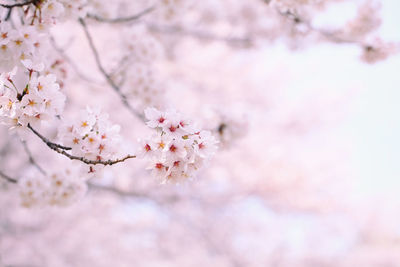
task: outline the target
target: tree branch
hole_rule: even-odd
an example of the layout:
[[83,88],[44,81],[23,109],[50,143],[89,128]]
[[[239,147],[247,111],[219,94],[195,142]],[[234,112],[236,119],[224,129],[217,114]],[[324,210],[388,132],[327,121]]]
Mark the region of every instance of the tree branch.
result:
[[11,9],[15,7],[22,7],[27,5],[34,4],[39,1],[37,0],[28,0],[30,1],[21,2],[23,3],[7,4],[1,4],[0,2],[0,6],[2,7]]
[[72,155],[65,151],[66,150],[71,150],[71,148],[67,147],[51,142],[46,138],[38,132],[28,124],[28,128],[45,143],[48,147],[56,152],[65,156],[72,160],[77,160],[89,165],[112,165],[123,162],[128,159],[135,158],[137,157],[134,155],[128,155],[122,158],[113,160],[92,160],[82,157],[80,157]]
[[17,184],[16,183],[18,182],[17,179],[11,177],[5,174],[1,171],[0,172],[0,177],[1,177],[11,183]]
[[278,10],[277,12],[284,17],[290,20],[296,24],[300,24],[300,23],[305,25],[309,31],[316,33],[321,36],[335,43],[344,44],[354,44],[362,46],[364,46],[363,44],[356,40],[345,39],[345,38],[335,35],[334,32],[330,32],[325,30],[316,28],[312,26],[310,22],[303,19],[301,17],[294,13],[290,11],[283,12]]
[[162,26],[155,24],[149,24],[150,31],[156,32],[162,34],[170,34],[177,35],[190,36],[201,40],[214,41],[220,41],[225,42],[228,44],[239,46],[247,47],[252,45],[252,39],[245,37],[242,38],[238,37],[227,37],[214,35],[214,34],[202,31],[186,29],[176,26]]
[[50,141],[45,137],[38,132],[29,124],[28,123],[28,128],[44,142],[48,147],[52,148],[52,147],[64,150],[71,150],[72,148],[60,145],[56,143],[54,143]]
[[46,175],[46,171],[36,162],[32,155],[31,151],[30,151],[26,141],[21,141],[23,145],[25,151],[28,157],[30,164],[31,164],[36,167],[37,170],[44,175]]
[[4,20],[4,21],[8,21],[11,17],[11,16],[13,9],[14,8],[9,8],[7,12],[7,14]]
[[97,185],[92,183],[88,183],[89,188],[93,190],[98,190],[111,193],[116,195],[120,197],[137,198],[144,199],[148,199],[153,201],[160,205],[164,205],[174,203],[180,200],[179,196],[173,195],[160,197],[156,197],[142,192],[132,191],[126,191],[113,187],[109,186]]
[[88,183],[88,186],[92,189],[93,189],[110,192],[122,197],[128,197],[143,198],[147,198],[148,196],[146,194],[138,192],[125,191],[118,189],[114,187],[99,185],[94,184],[92,183]]
[[50,39],[50,42],[53,47],[60,55],[72,68],[79,77],[84,80],[90,82],[95,82],[95,81],[88,77],[87,77],[81,72],[79,68],[75,63],[66,53],[61,47],[59,47],[54,38],[52,35],[49,35]]
[[112,19],[108,18],[104,18],[94,14],[88,14],[87,17],[91,19],[93,19],[99,22],[106,23],[112,23],[110,24],[118,23],[122,23],[131,22],[139,19],[145,15],[151,12],[156,8],[154,6],[146,9],[137,14],[131,16],[125,17],[116,18]]
[[122,102],[129,111],[143,121],[145,120],[144,116],[136,111],[130,104],[127,98],[121,91],[119,87],[113,80],[109,74],[107,73],[102,64],[97,50],[95,46],[92,38],[88,30],[87,26],[85,22],[81,17],[79,21],[83,28],[88,41],[90,47],[95,58],[96,63],[100,72],[101,72],[108,83],[114,90],[119,96],[121,98]]

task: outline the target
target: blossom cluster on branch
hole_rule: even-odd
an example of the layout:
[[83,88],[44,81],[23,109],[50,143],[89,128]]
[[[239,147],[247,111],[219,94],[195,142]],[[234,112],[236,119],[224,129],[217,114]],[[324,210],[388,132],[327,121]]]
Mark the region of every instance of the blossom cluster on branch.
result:
[[20,127],[27,127],[28,124],[35,125],[39,125],[44,121],[51,121],[56,116],[62,114],[66,98],[64,94],[60,91],[60,87],[56,81],[56,76],[51,74],[45,75],[40,75],[40,71],[43,69],[43,65],[33,66],[31,60],[25,60],[21,62],[27,67],[24,69],[16,67],[12,72],[5,72],[0,75],[0,117],[1,123],[6,125],[11,128]]
[[[1,68],[0,85],[0,122],[11,129],[20,129],[38,136],[50,149],[73,160],[77,160],[87,166],[79,172],[60,172],[50,175],[43,173],[35,175],[25,175],[17,182],[21,188],[22,203],[26,206],[33,206],[45,203],[55,205],[70,203],[85,191],[85,181],[97,174],[106,165],[112,165],[137,156],[130,155],[117,159],[121,146],[120,127],[109,122],[107,114],[100,112],[100,108],[87,108],[80,113],[78,117],[69,121],[65,120],[63,113],[66,97],[61,90],[58,80],[64,85],[62,78],[51,73],[59,63],[54,63],[53,56],[49,52],[51,38],[49,34],[52,25],[64,20],[84,17],[92,1],[73,1],[50,0],[46,1],[32,1],[14,5],[3,5],[10,10],[5,21],[0,21]],[[160,85],[154,83],[153,71],[151,66],[160,50],[159,44],[142,29],[126,36],[124,44],[128,53],[127,62],[134,62],[128,73],[122,70],[128,78],[129,86],[134,92],[135,99],[141,100],[135,105],[139,112],[147,106],[160,106],[152,100],[161,89]],[[211,134],[199,133],[197,139],[193,137],[194,133],[186,132],[186,144],[191,140],[190,146],[186,147],[188,155],[181,158],[182,164],[176,157],[168,171],[167,163],[162,159],[166,176],[188,177],[202,165],[202,161],[211,155],[200,153],[207,143],[214,146]],[[57,143],[51,141],[40,133],[43,121],[50,122],[58,128]],[[11,12],[15,8],[21,8],[23,12],[20,25],[14,24]],[[115,88],[119,90],[111,76],[107,76]],[[179,132],[186,128],[182,125],[176,125]],[[170,137],[168,144],[173,141],[182,148],[174,138]]]
[[22,25],[16,29],[12,27],[11,23],[2,21],[0,24],[0,53],[1,57],[0,66],[0,71],[11,71],[16,66],[22,66],[21,61],[30,59],[34,62],[41,61],[41,58],[45,56],[43,53],[43,47],[45,44],[46,37],[44,32],[40,31],[36,26]]
[[199,130],[188,120],[174,110],[169,110],[165,112],[161,112],[154,108],[149,108],[144,111],[148,120],[147,125],[157,131],[151,138],[143,140],[139,151],[139,156],[144,157],[148,160],[148,167],[155,176],[159,177],[162,182],[179,182],[193,176],[214,154],[217,148],[217,141],[210,131]]
[[[102,113],[99,109],[95,110],[87,107],[86,110],[82,110],[79,115],[79,118],[71,121],[72,122],[65,122],[60,127],[58,138],[64,146],[71,148],[72,155],[96,161],[107,160],[112,159],[118,152],[121,140],[119,133],[120,129],[120,125],[112,125],[108,118],[108,114]],[[87,173],[94,174],[100,166],[89,165]]]

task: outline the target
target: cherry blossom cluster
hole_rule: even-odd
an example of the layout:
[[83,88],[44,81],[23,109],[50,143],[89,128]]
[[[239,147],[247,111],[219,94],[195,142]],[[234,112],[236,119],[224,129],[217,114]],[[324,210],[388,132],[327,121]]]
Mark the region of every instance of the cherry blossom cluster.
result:
[[87,190],[87,185],[84,179],[78,176],[76,172],[67,169],[67,170],[60,172],[55,172],[48,176],[46,175],[36,174],[32,173],[28,176],[21,178],[18,182],[22,205],[26,207],[43,206],[49,205],[58,206],[67,206],[77,201],[83,197]]
[[162,107],[165,100],[165,92],[164,85],[162,85],[157,76],[154,69],[145,64],[134,64],[130,67],[128,76],[125,83],[124,90],[131,101],[132,105],[138,110],[143,110],[149,106],[153,106],[158,108]]
[[24,25],[14,29],[9,22],[0,21],[0,71],[11,71],[16,66],[22,66],[21,60],[31,59],[34,62],[41,62],[44,56],[41,47],[46,44],[44,40],[45,34],[42,32],[37,30],[36,26]]
[[152,172],[152,174],[163,182],[180,182],[194,176],[194,175],[214,154],[217,148],[217,141],[210,131],[199,131],[192,124],[180,114],[173,110],[162,112],[154,108],[147,108],[145,112],[148,127],[156,129],[156,133],[148,139],[142,141],[138,153],[137,157],[145,157],[148,161],[148,167]]
[[[60,128],[58,136],[62,144],[71,148],[72,153],[74,156],[83,157],[90,160],[108,160],[113,158],[118,151],[121,139],[119,133],[120,129],[120,125],[113,125],[108,118],[108,114],[100,112],[100,109],[92,109],[88,107],[86,109],[81,111],[78,119],[70,122],[65,122]],[[99,166],[95,166],[89,165],[87,172],[93,174],[99,170]]]
[[377,2],[371,1],[367,1],[359,7],[356,17],[348,22],[346,26],[343,30],[343,34],[348,38],[363,39],[366,35],[375,30],[378,29],[381,23],[381,19],[376,11],[379,10],[380,7]]
[[52,74],[44,75],[40,75],[39,71],[43,70],[43,64],[33,66],[30,60],[23,61],[25,68],[17,68],[16,66],[12,72],[5,72],[0,74],[0,122],[12,128],[17,127],[25,127],[29,124],[33,126],[40,125],[44,121],[51,121],[55,116],[59,115],[63,112],[66,96],[60,91],[60,87],[56,80],[56,76]]
[[160,57],[162,53],[162,49],[159,41],[149,34],[145,27],[136,27],[135,28],[129,29],[129,31],[124,32],[124,39],[126,50],[128,51],[133,62],[137,62],[147,64],[152,64]]
[[71,18],[83,17],[87,14],[88,6],[88,0],[57,0],[64,5],[64,17]]
[[176,20],[183,11],[184,10],[192,3],[194,3],[190,0],[159,0],[158,3],[158,8],[157,12],[158,18],[162,21],[163,21],[167,22]]
[[[128,14],[126,12],[133,12],[131,6],[135,6],[139,5],[137,10],[141,10],[149,6],[147,6],[142,4],[140,0],[136,1],[124,0],[115,1],[111,3],[109,1],[97,0],[88,0],[88,11],[102,18],[108,18],[110,19],[122,16],[127,16],[120,13]],[[150,1],[144,1],[146,3]]]
[[399,44],[391,43],[385,43],[381,40],[380,39],[376,40],[370,44],[365,45],[365,46],[361,55],[361,58],[364,62],[372,64],[386,59],[391,55],[399,52],[400,50],[400,46]]
[[87,12],[87,0],[44,0],[34,4],[34,6],[30,6],[25,9],[27,23],[28,22],[33,25],[34,24],[43,26],[46,25],[54,24],[61,20],[62,21],[68,19],[75,19],[79,17],[84,17]]

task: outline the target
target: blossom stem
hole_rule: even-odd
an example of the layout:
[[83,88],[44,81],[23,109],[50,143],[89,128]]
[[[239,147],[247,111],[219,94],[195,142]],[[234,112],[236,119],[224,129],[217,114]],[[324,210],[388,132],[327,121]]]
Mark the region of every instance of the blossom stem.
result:
[[44,175],[46,175],[46,171],[37,163],[32,154],[28,146],[26,141],[21,141],[25,151],[29,159],[30,164],[31,164],[36,167],[37,170]]

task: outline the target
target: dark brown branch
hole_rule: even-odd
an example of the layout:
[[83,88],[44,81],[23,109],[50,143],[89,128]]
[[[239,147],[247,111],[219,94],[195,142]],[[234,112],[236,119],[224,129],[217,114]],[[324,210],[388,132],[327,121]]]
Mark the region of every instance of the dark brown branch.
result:
[[81,17],[79,21],[83,28],[88,41],[90,47],[95,58],[95,60],[99,70],[103,75],[106,80],[109,84],[119,96],[120,97],[122,102],[129,111],[143,121],[145,120],[144,116],[136,111],[130,104],[127,98],[121,91],[121,90],[104,68],[101,62],[100,57],[97,50],[95,46],[92,38],[88,30],[87,26],[85,22]]
[[1,177],[11,183],[16,183],[18,182],[17,179],[11,177],[5,174],[1,171],[0,172],[0,177]]
[[91,19],[93,19],[99,22],[108,23],[113,23],[111,24],[118,23],[123,23],[135,21],[139,19],[145,15],[151,12],[155,9],[154,7],[150,7],[146,9],[137,14],[130,16],[126,17],[114,18],[115,19],[104,18],[94,14],[88,14],[87,17]]
[[0,2],[0,6],[5,8],[9,8],[11,9],[15,7],[21,7],[32,4],[35,4],[39,1],[37,0],[28,0],[30,1],[20,2],[22,3],[8,4],[1,4]]
[[89,165],[103,165],[107,166],[108,165],[112,165],[123,162],[128,159],[136,158],[136,156],[134,155],[128,155],[122,158],[113,160],[90,160],[86,158],[82,157],[74,156],[70,154],[63,150],[59,149],[52,149],[59,153],[71,159],[72,160],[77,160]]
[[46,138],[34,129],[28,123],[28,128],[44,142],[48,147],[56,152],[65,156],[72,160],[77,160],[89,165],[112,165],[123,162],[128,159],[135,158],[137,157],[134,155],[128,155],[122,158],[113,160],[92,160],[82,157],[74,156],[64,150],[71,150],[71,148],[67,147],[51,142]]
[[4,21],[8,21],[11,17],[11,16],[13,9],[14,8],[9,8],[6,16],[4,20]]
[[50,141],[45,137],[38,132],[33,128],[32,128],[30,124],[28,124],[28,128],[44,142],[48,147],[52,148],[52,147],[64,150],[71,150],[72,148],[64,146],[54,143]]

